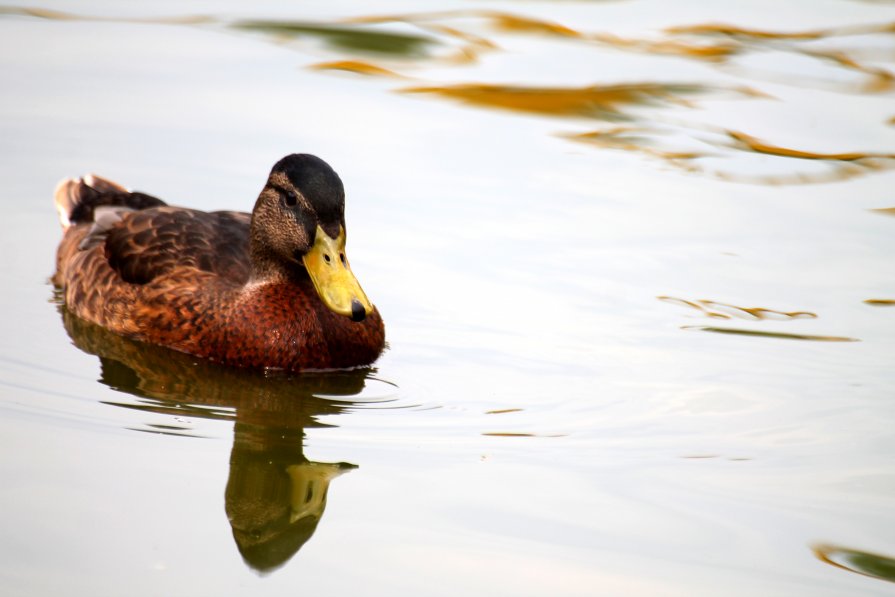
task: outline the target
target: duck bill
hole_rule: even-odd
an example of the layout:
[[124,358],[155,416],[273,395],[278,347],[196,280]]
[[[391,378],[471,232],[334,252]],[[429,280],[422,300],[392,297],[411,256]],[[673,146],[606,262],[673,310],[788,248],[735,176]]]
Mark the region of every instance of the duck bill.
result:
[[341,227],[338,237],[333,240],[319,225],[316,230],[314,246],[303,256],[303,262],[318,294],[325,305],[335,313],[348,317],[355,321],[361,321],[372,312],[373,307],[351,270],[345,252],[345,231]]

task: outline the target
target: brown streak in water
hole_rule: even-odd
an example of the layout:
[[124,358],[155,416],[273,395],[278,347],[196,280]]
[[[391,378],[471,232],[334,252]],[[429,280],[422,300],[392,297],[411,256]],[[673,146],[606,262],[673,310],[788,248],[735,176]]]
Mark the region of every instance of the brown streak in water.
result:
[[[794,185],[827,183],[846,180],[890,169],[895,168],[895,161],[888,165],[882,164],[878,158],[866,158],[861,160],[837,162],[828,160],[830,168],[827,172],[809,173],[799,172],[781,175],[758,175],[742,174],[721,170],[712,170],[699,165],[696,160],[714,155],[707,152],[661,151],[646,146],[651,140],[642,137],[624,136],[625,129],[612,129],[575,134],[564,133],[557,135],[563,138],[603,148],[623,150],[640,153],[652,157],[662,159],[670,165],[689,173],[710,177],[726,182],[745,184],[774,185]],[[649,134],[657,135],[659,131],[645,131]]]
[[556,136],[576,142],[584,143],[603,148],[621,150],[639,153],[652,157],[662,159],[674,166],[687,170],[693,170],[684,164],[688,161],[711,156],[704,152],[659,150],[646,146],[653,142],[647,136],[628,134],[642,132],[649,134],[656,135],[658,131],[632,127],[616,127],[609,129],[590,131],[583,133],[560,133]]
[[193,25],[219,22],[217,18],[204,15],[189,15],[174,17],[130,18],[108,17],[81,15],[48,9],[20,7],[1,7],[0,13],[15,14],[56,21],[84,21],[151,24],[178,25]]
[[691,300],[668,296],[658,296],[657,299],[671,304],[675,304],[695,309],[712,318],[729,319],[733,316],[748,320],[783,319],[817,319],[817,314],[805,311],[782,311],[760,307],[741,307],[734,305],[705,299]]
[[771,319],[777,319],[777,316],[787,319],[798,319],[807,318],[814,319],[818,317],[815,313],[804,311],[797,311],[787,312],[759,307],[741,307],[709,300],[702,300],[699,302],[708,308],[733,309],[735,317],[739,311],[748,315],[742,318],[758,320]]
[[[51,20],[78,20],[82,18],[76,15],[69,13],[47,9],[23,7],[17,11],[20,14]],[[4,8],[4,12],[13,12],[12,8]]]
[[635,134],[646,130],[641,128],[629,127],[615,127],[606,129],[591,131],[583,133],[567,134],[561,135],[566,138],[595,144],[602,147],[637,151],[644,150],[643,145],[650,142],[645,136],[638,136]]
[[440,11],[409,13],[370,15],[349,17],[340,20],[340,22],[347,24],[380,24],[392,22],[396,22],[417,24],[421,22],[441,20],[464,16],[471,11],[465,11],[456,10],[452,11]]
[[[587,34],[555,22],[503,12],[483,10],[450,11],[351,18],[348,22],[367,23],[401,22],[414,24],[419,27],[435,30],[436,25],[431,22],[460,18],[482,18],[495,30],[507,34],[539,35],[605,44],[623,50],[652,53],[676,55],[711,61],[720,61],[742,50],[740,45],[728,42],[707,44],[694,44],[673,40],[655,41],[635,39],[624,39],[609,33],[595,33]],[[475,35],[476,44],[480,47],[496,48],[495,43]],[[472,35],[456,29],[443,27],[443,32],[458,37]]]
[[407,78],[400,74],[390,70],[365,61],[351,60],[343,60],[341,61],[336,61],[313,64],[309,68],[317,70],[336,70],[345,71],[368,76],[380,76],[396,78]]
[[730,319],[730,316],[722,313],[715,312],[705,308],[705,307],[697,302],[684,299],[667,296],[657,296],[658,300],[695,309],[712,318]]
[[566,434],[542,434],[518,432],[483,432],[482,435],[492,437],[511,437],[515,438],[520,437],[532,437],[553,438],[566,437]]
[[879,154],[858,152],[825,154],[792,149],[768,144],[756,138],[741,132],[731,130],[726,132],[729,136],[747,149],[755,152],[774,156],[816,160],[847,161],[857,161],[869,159],[895,159],[895,154]]
[[[421,29],[439,32],[464,41],[466,45],[446,60],[452,63],[466,64],[476,61],[482,51],[497,48],[492,41],[454,27],[444,25],[442,21],[460,18],[477,18],[486,20],[494,30],[512,34],[536,34],[605,44],[623,50],[675,55],[696,59],[720,62],[735,54],[748,50],[743,40],[758,42],[779,41],[800,42],[835,36],[894,32],[895,24],[853,26],[829,29],[786,33],[750,29],[724,24],[703,24],[666,28],[665,33],[671,36],[684,35],[711,37],[723,36],[735,41],[706,44],[695,44],[674,39],[656,41],[643,39],[625,39],[606,32],[586,34],[555,22],[498,11],[482,10],[454,10],[346,18],[339,21],[344,24],[370,24],[396,22],[411,24]],[[861,90],[865,92],[878,93],[895,87],[895,75],[883,69],[864,66],[843,52],[832,51],[804,50],[793,47],[789,50],[821,59],[831,60],[843,67],[868,75],[871,79]],[[205,16],[141,19],[86,17],[53,10],[9,7],[1,11],[56,20],[84,20],[181,24],[198,24],[212,22],[222,22],[220,18]]]
[[[453,85],[412,87],[399,90],[404,93],[429,93],[456,100],[473,105],[554,116],[569,117],[588,117],[615,120],[628,117],[622,111],[623,105],[648,105],[660,102],[686,104],[685,96],[717,91],[717,88],[695,84],[670,84],[650,83],[607,85],[595,85],[583,87],[543,87],[471,83]],[[748,93],[747,89],[735,89],[739,93]]]
[[810,174],[804,173],[796,173],[785,175],[745,175],[717,170],[713,171],[685,164],[678,164],[683,169],[709,176],[721,181],[744,184],[775,185],[791,185],[818,184],[848,180],[886,169],[891,169],[895,165],[884,168],[876,164],[854,163],[840,163],[827,172]]
[[888,91],[895,87],[895,75],[884,69],[865,66],[859,63],[843,52],[836,51],[798,50],[803,54],[814,58],[831,61],[843,68],[856,71],[871,77],[869,81],[861,87],[861,91],[865,93],[880,93]]
[[883,307],[888,307],[895,306],[895,299],[867,299],[862,302],[868,305],[872,306]]
[[742,37],[754,39],[813,40],[829,36],[829,31],[820,30],[785,33],[743,28],[734,25],[706,23],[694,25],[675,26],[666,28],[666,32],[675,35],[683,34],[698,35],[718,35],[730,37]]
[[507,32],[538,33],[564,37],[581,37],[579,32],[563,25],[548,21],[494,10],[462,10],[453,10],[360,16],[343,19],[342,22],[349,23],[379,24],[393,22],[407,23],[426,26],[434,22],[441,22],[454,19],[467,18],[483,19],[489,22],[495,29]]
[[425,29],[459,39],[478,49],[485,50],[497,49],[499,47],[493,42],[485,38],[445,25],[439,24],[437,25],[426,25]]
[[890,208],[885,208],[871,209],[872,212],[882,215],[891,216],[895,216],[895,207]]
[[496,29],[507,32],[518,32],[544,34],[563,37],[574,38],[582,38],[582,33],[557,23],[505,13],[496,12],[484,13],[491,18],[492,24]]
[[505,414],[510,413],[521,412],[524,410],[520,408],[509,408],[505,409],[490,410],[485,412],[485,414]]
[[[338,21],[344,24],[402,23],[459,40],[461,45],[451,55],[427,60],[450,64],[467,64],[477,61],[482,53],[499,49],[493,41],[466,30],[461,24],[449,21],[460,19],[481,19],[494,30],[509,34],[542,35],[586,43],[602,43],[622,50],[674,55],[719,62],[736,53],[768,48],[833,62],[839,67],[860,73],[870,78],[858,90],[869,94],[895,89],[895,75],[884,69],[865,65],[845,51],[802,48],[799,43],[830,37],[866,34],[889,34],[895,32],[895,23],[847,26],[835,28],[789,32],[766,31],[715,23],[678,26],[665,29],[666,38],[657,40],[621,38],[609,33],[586,33],[556,22],[492,10],[453,10],[349,18]],[[633,119],[624,109],[624,105],[661,104],[692,105],[686,95],[713,90],[705,86],[645,83],[637,85],[614,85],[577,88],[550,88],[478,84],[423,87],[399,90],[406,93],[432,93],[473,105],[559,117],[587,117],[608,120]],[[634,152],[661,159],[682,170],[729,182],[771,185],[811,184],[845,180],[893,167],[889,162],[895,155],[858,152],[825,154],[776,146],[737,131],[726,131],[739,149],[776,157],[816,160],[831,164],[827,172],[774,175],[749,175],[704,167],[696,160],[713,155],[708,152],[661,150],[646,146],[662,131],[646,129],[641,136],[630,135],[628,130],[618,129],[563,136],[573,140],[603,147]],[[94,17],[37,8],[2,7],[0,12],[56,20],[104,21],[191,25],[207,23],[227,24],[225,19],[209,16],[139,19]],[[323,70],[342,70],[364,75],[402,78],[400,74],[367,62],[344,60],[318,64],[311,67]],[[745,95],[760,95],[750,89],[736,89]],[[894,116],[886,124],[895,125]],[[692,36],[690,40],[674,36]]]
[[[735,54],[767,47],[832,62],[839,67],[869,76],[859,91],[877,93],[895,88],[895,76],[883,69],[863,65],[846,52],[834,50],[815,50],[799,47],[802,42],[837,36],[895,32],[895,24],[846,26],[837,28],[787,32],[766,31],[721,24],[700,24],[667,28],[665,40],[627,39],[607,33],[586,33],[556,22],[493,10],[453,10],[359,17],[342,20],[346,23],[377,23],[400,22],[459,40],[463,46],[441,62],[460,64],[475,62],[483,52],[499,49],[493,41],[465,30],[459,19],[481,19],[494,30],[509,34],[542,35],[586,43],[605,44],[621,50],[673,55],[711,61],[720,62]],[[479,84],[466,84],[420,87],[398,90],[405,93],[428,93],[476,106],[558,117],[587,117],[608,120],[619,120],[633,118],[624,109],[625,105],[666,103],[691,106],[680,87],[647,83],[639,85],[598,86],[578,88],[552,88]],[[648,146],[661,131],[646,129],[641,136],[632,135],[633,129],[619,129],[562,136],[601,147],[641,153],[665,161],[676,168],[729,182],[771,185],[813,184],[851,179],[894,166],[880,161],[895,159],[895,154],[879,154],[859,152],[826,154],[775,146],[739,131],[724,131],[736,144],[733,148],[775,157],[817,160],[831,164],[826,172],[776,175],[750,175],[703,167],[696,160],[713,155],[709,152],[661,150]],[[388,76],[387,69],[377,70],[343,61],[341,69],[364,74]],[[744,95],[761,95],[748,89],[739,89]],[[690,90],[705,91],[698,86],[689,86]],[[695,42],[677,36],[697,38]],[[888,123],[895,124],[895,116]]]
[[771,332],[733,328],[727,328],[708,326],[682,326],[681,329],[688,330],[704,331],[723,334],[737,335],[770,338],[796,340],[831,342],[859,342],[859,339],[848,337],[794,334],[779,332]]
[[707,23],[703,24],[668,27],[665,31],[671,34],[713,35],[764,40],[817,40],[825,37],[859,35],[878,33],[890,33],[895,32],[895,23],[858,25],[845,26],[836,28],[789,32],[777,32],[739,27],[734,25]]
[[465,46],[458,49],[456,53],[451,56],[446,57],[445,61],[451,64],[459,65],[474,64],[478,59],[480,52],[473,47]]
[[[749,29],[723,24],[704,24],[698,25],[672,27],[665,30],[669,35],[691,35],[707,37],[721,36],[740,41],[736,51],[741,51],[749,49],[741,42],[750,41],[762,47],[773,41],[788,42],[810,41],[838,36],[887,33],[895,32],[895,24],[850,26],[823,30],[813,30],[788,33]],[[879,93],[891,90],[895,85],[895,75],[882,68],[873,67],[862,64],[843,51],[829,50],[816,50],[800,48],[793,43],[785,46],[786,51],[798,53],[817,59],[832,61],[840,67],[858,72],[870,78],[858,91],[866,93]]]
[[623,50],[630,50],[653,54],[667,54],[718,62],[722,61],[735,54],[739,53],[742,49],[741,45],[730,43],[702,44],[697,45],[674,40],[655,41],[636,39],[625,39],[609,33],[596,33],[589,35],[588,39]]

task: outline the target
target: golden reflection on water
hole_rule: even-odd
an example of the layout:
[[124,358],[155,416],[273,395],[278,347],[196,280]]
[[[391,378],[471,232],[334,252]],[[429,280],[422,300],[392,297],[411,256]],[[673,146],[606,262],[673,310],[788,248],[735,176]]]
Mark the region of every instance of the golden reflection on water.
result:
[[482,436],[493,437],[520,438],[522,437],[541,438],[556,438],[567,437],[567,434],[545,434],[525,432],[483,432]]
[[817,315],[813,312],[803,311],[782,311],[761,307],[743,307],[711,300],[702,299],[690,300],[667,296],[659,296],[658,299],[664,302],[694,309],[711,318],[728,319],[733,317],[750,320],[767,320],[816,319]]
[[[674,132],[672,128],[663,128],[659,126],[623,127],[560,135],[574,141],[602,148],[620,149],[665,159],[671,165],[690,172],[700,174],[724,181],[757,184],[811,184],[840,181],[895,168],[895,154],[866,152],[822,153],[773,145],[741,132],[703,126],[693,135],[698,135],[705,146],[712,148],[701,151],[687,151],[672,149],[659,150],[654,147],[660,138]],[[827,166],[825,171],[808,173],[802,172],[772,175],[739,173],[734,171],[707,167],[699,164],[698,159],[717,157],[717,149],[748,153],[773,157],[821,162]]]
[[166,17],[138,18],[130,18],[89,16],[49,9],[34,7],[0,6],[0,15],[5,14],[19,15],[58,21],[90,21],[123,22],[154,24],[187,25],[198,25],[215,22],[217,18],[204,15],[190,15]]
[[324,62],[313,65],[312,68],[319,70],[329,70],[350,72],[357,74],[373,76],[381,76],[399,78],[405,78],[404,76],[380,66],[368,62],[357,60],[336,60],[338,61]]
[[[821,152],[782,146],[738,130],[743,126],[721,127],[682,123],[671,125],[632,112],[628,107],[646,104],[692,106],[683,96],[708,90],[710,86],[688,83],[597,84],[583,87],[548,87],[464,82],[397,89],[404,93],[420,93],[458,101],[474,107],[517,111],[549,117],[580,117],[637,122],[637,127],[600,129],[576,133],[563,133],[559,136],[605,149],[630,151],[662,159],[683,170],[726,181],[765,184],[793,184],[822,183],[848,179],[895,167],[895,154],[886,152]],[[819,49],[812,44],[824,40],[840,43],[856,35],[889,35],[895,28],[894,24],[873,24],[797,32],[777,32],[710,23],[672,27],[661,32],[665,39],[623,38],[608,32],[583,32],[567,25],[504,12],[470,10],[354,18],[350,22],[362,24],[402,23],[476,42],[462,49],[468,60],[475,60],[482,52],[499,50],[499,44],[480,33],[472,34],[478,20],[479,28],[512,35],[532,35],[562,38],[575,43],[608,46],[618,50],[676,56],[714,63],[729,70],[734,57],[772,52],[800,56],[859,74],[863,79],[857,84],[846,83],[834,76],[820,81],[795,81],[804,85],[851,93],[885,93],[895,87],[895,76],[884,68],[868,65],[864,60],[884,60],[889,57],[884,49],[878,52],[845,48]],[[757,174],[705,166],[698,160],[717,156],[719,147],[727,157],[750,153],[791,160],[791,174]],[[352,71],[361,74],[396,74],[388,69],[372,63],[320,63],[314,68]],[[680,132],[697,141],[703,150],[679,144],[661,148],[663,139]],[[774,80],[776,76],[740,66],[735,68],[741,79]],[[821,171],[800,171],[802,160],[821,161],[827,168]],[[759,92],[746,86],[735,89],[743,98],[764,96]],[[793,80],[785,79],[776,82],[792,85]]]
[[871,306],[884,306],[882,307],[891,306],[895,306],[895,299],[865,299],[864,303]]
[[799,334],[780,332],[709,326],[681,326],[685,330],[695,330],[723,334],[767,338],[810,341],[827,342],[858,342],[859,339],[849,337],[805,334]]
[[[676,84],[641,83],[603,86],[597,85],[576,88],[546,87],[531,87],[515,85],[464,84],[444,86],[424,86],[404,88],[398,91],[405,93],[433,94],[478,106],[516,111],[557,117],[587,117],[611,121],[630,120],[636,118],[624,108],[631,105],[688,104],[689,97],[718,90],[709,86]],[[748,96],[747,89],[736,91]]]
[[347,411],[372,377],[372,370],[362,370],[294,376],[229,369],[160,347],[127,340],[74,316],[60,305],[65,329],[77,347],[100,358],[102,384],[137,397],[136,401],[106,402],[115,406],[175,416],[181,425],[148,425],[139,431],[193,436],[188,420],[193,417],[234,421],[234,436],[230,459],[230,471],[225,493],[225,510],[237,548],[248,566],[260,573],[271,572],[286,563],[313,535],[323,515],[331,480],[357,466],[346,463],[311,462],[303,455],[305,429],[326,426],[317,418]]
[[[748,28],[726,23],[696,23],[676,25],[654,33],[652,37],[622,37],[611,32],[583,30],[575,26],[512,12],[489,10],[452,10],[359,16],[323,22],[288,20],[234,20],[210,15],[117,21],[223,27],[231,31],[259,34],[276,43],[314,41],[331,59],[311,65],[311,69],[417,81],[416,85],[392,91],[457,101],[474,108],[509,110],[550,118],[578,117],[630,124],[582,131],[561,131],[559,137],[601,149],[632,152],[662,160],[683,171],[730,182],[783,185],[841,181],[895,167],[895,152],[849,151],[819,152],[807,147],[791,147],[743,130],[748,124],[737,119],[725,125],[677,121],[632,109],[644,106],[666,110],[694,107],[695,97],[715,99],[719,91],[738,99],[768,98],[755,86],[763,82],[849,94],[885,94],[895,89],[895,74],[874,62],[891,62],[893,23],[874,23],[798,31],[777,31]],[[658,82],[643,76],[638,84],[600,81],[584,86],[539,85],[523,82],[512,84],[457,80],[432,84],[407,72],[431,66],[453,66],[459,70],[501,49],[500,36],[547,38],[580,45],[582,52],[600,48],[658,56],[671,56],[706,64],[718,70],[718,77],[733,75],[747,84],[721,86],[692,81]],[[743,60],[747,56],[774,56],[807,60],[819,68],[812,78],[799,71],[784,74],[765,72]],[[0,12],[57,20],[113,20],[35,8],[4,7]],[[759,161],[759,172],[749,171],[743,159],[753,154],[772,160],[773,174]],[[852,39],[876,38],[877,44],[854,44]],[[724,158],[721,167],[713,163],[718,157]],[[737,118],[732,110],[725,118]],[[892,125],[892,118],[880,126]]]
[[[790,321],[800,319],[818,319],[817,314],[809,311],[784,311],[762,307],[743,307],[707,299],[686,299],[668,296],[657,296],[661,301],[695,310],[704,316],[711,318],[728,320],[732,318],[736,318],[751,321]],[[840,336],[800,334],[776,331],[710,326],[687,325],[680,329],[703,331],[721,334],[778,339],[826,342],[857,342],[859,339]]]

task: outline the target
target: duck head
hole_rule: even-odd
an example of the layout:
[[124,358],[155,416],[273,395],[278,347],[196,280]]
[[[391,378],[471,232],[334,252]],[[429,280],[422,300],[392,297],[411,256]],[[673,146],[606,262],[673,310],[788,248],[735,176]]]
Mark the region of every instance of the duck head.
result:
[[268,281],[291,278],[306,271],[323,303],[335,313],[360,321],[372,312],[373,307],[350,268],[345,250],[346,236],[344,209],[344,187],[338,175],[326,162],[310,154],[293,154],[285,157],[275,164],[253,210],[250,232],[250,247],[254,281]]

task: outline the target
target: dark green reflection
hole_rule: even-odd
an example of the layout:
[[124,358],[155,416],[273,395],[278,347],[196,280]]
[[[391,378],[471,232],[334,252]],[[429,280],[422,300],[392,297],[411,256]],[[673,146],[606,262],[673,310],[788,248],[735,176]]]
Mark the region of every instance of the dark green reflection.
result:
[[320,463],[308,461],[302,454],[303,431],[261,426],[237,421],[230,461],[230,473],[225,494],[225,507],[235,541],[245,561],[253,568],[262,572],[272,571],[287,562],[313,534],[324,512],[329,484],[332,479],[355,466],[347,463]]
[[[72,315],[60,306],[66,330],[78,348],[101,359],[101,382],[116,390],[137,396],[137,401],[111,402],[116,406],[173,415],[234,420],[234,439],[230,459],[230,472],[225,494],[225,510],[238,548],[246,563],[257,572],[270,572],[286,563],[312,536],[323,515],[331,479],[357,466],[351,464],[310,462],[302,453],[306,427],[326,427],[317,417],[344,412],[353,404],[349,398],[362,392],[371,370],[295,375],[277,374],[229,369],[163,348],[127,340]],[[192,435],[188,425],[155,425],[143,431],[181,435]]]
[[817,557],[823,561],[838,568],[886,581],[895,582],[895,558],[833,545],[816,545],[813,549]]
[[314,24],[302,22],[256,20],[235,22],[232,26],[237,29],[253,31],[287,37],[313,37],[321,40],[332,48],[338,50],[410,57],[423,57],[427,54],[429,47],[438,43],[436,39],[428,36],[389,32],[361,28],[357,26],[345,26]]

